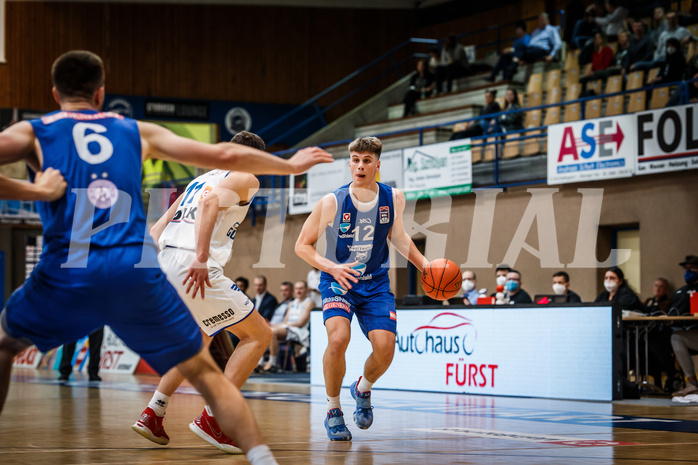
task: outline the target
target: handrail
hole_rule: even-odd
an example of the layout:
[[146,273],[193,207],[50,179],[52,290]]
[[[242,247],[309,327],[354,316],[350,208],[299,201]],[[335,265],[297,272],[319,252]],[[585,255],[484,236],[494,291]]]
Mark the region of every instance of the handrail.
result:
[[[426,44],[435,45],[440,44],[443,40],[423,38],[410,38],[392,49],[376,58],[361,68],[351,73],[314,96],[276,120],[256,132],[261,135],[304,110],[310,107],[314,107],[315,111],[313,115],[294,125],[284,133],[268,141],[267,145],[271,146],[290,134],[318,119],[326,126],[324,117],[325,113],[392,71],[399,70],[406,62],[415,57],[421,58],[425,55],[421,53],[413,53],[407,58],[396,64],[394,54],[413,44]],[[318,101],[340,87],[388,58],[393,62],[392,66],[378,76],[360,85],[355,89],[324,108],[318,107]],[[475,44],[476,48],[491,46],[494,42],[500,49],[502,41],[508,41],[513,39],[501,39],[501,32],[502,28],[513,25],[514,21],[456,35],[459,41],[463,38],[474,35],[493,31],[497,31],[497,39],[483,44]],[[552,12],[553,15],[559,15],[561,26],[564,21],[565,10],[557,10]],[[522,19],[528,21],[537,18],[537,16]]]

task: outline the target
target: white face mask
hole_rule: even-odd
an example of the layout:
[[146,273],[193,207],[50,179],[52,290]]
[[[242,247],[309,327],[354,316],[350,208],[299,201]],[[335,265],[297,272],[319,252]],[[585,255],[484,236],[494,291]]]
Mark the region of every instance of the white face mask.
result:
[[474,289],[475,285],[475,283],[471,280],[467,279],[462,281],[462,290],[467,293]]
[[553,290],[556,295],[563,295],[567,289],[566,285],[558,283],[554,283],[552,286]]
[[672,55],[676,52],[676,49],[673,47],[670,46],[666,48],[666,50],[667,54]]
[[506,276],[499,276],[496,279],[497,286],[498,285],[504,286],[507,280]]
[[616,281],[606,280],[604,282],[604,286],[606,290],[610,293],[616,291],[618,287],[618,283]]

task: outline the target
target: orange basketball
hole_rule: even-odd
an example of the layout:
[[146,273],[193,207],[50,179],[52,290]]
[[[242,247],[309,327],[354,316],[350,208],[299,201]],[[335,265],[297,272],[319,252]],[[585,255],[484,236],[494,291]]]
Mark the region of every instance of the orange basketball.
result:
[[428,296],[436,300],[447,300],[455,296],[461,290],[462,280],[462,275],[458,266],[452,261],[445,259],[438,259],[431,262],[424,268],[421,280],[423,289]]

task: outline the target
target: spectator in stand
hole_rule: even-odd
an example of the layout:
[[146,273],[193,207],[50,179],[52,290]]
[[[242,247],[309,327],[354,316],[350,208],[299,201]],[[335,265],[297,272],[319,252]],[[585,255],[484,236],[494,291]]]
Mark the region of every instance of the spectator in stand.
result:
[[566,295],[566,303],[582,303],[581,297],[573,291],[569,290],[570,282],[569,274],[563,271],[560,271],[553,274],[553,282],[552,286],[554,294],[559,295]]
[[638,62],[630,67],[630,71],[639,70],[645,70],[664,65],[667,59],[666,54],[668,41],[671,39],[676,39],[680,42],[680,46],[684,45],[691,41],[698,41],[698,38],[692,35],[690,31],[684,27],[678,25],[677,13],[674,11],[669,11],[666,16],[666,20],[669,28],[659,36],[656,50],[652,60],[643,62]]
[[518,92],[514,89],[507,89],[505,96],[505,108],[503,109],[504,113],[499,116],[499,129],[503,132],[509,132],[523,129],[523,112],[519,111],[521,108],[519,103]]
[[[492,131],[494,127],[494,117],[470,121],[465,128],[454,132],[449,140],[454,140],[480,136],[488,133]],[[495,100],[496,91],[488,90],[485,93],[485,105],[480,111],[480,116],[498,113],[502,110],[499,105]]]
[[289,305],[293,298],[293,283],[286,281],[280,285],[280,295],[282,300],[277,307],[270,321],[270,323],[272,326],[283,322],[285,316]]
[[235,279],[235,283],[238,287],[243,293],[247,294],[247,290],[249,287],[249,280],[246,278],[241,276]]
[[570,45],[572,49],[583,49],[587,42],[593,39],[594,35],[601,30],[600,26],[596,23],[596,10],[594,5],[590,5],[586,10],[584,19],[578,21],[575,26]]
[[266,277],[262,275],[258,275],[253,282],[256,294],[255,297],[255,307],[260,315],[268,322],[270,321],[278,305],[277,298],[267,291],[267,281]]
[[533,302],[530,296],[526,291],[522,289],[521,284],[522,281],[520,272],[513,269],[508,272],[505,287],[505,292],[508,297],[509,304],[531,304]]
[[462,277],[463,302],[464,305],[477,305],[477,300],[479,296],[479,293],[477,289],[477,280],[476,275],[473,271],[467,270],[463,272]]
[[666,42],[666,51],[665,60],[657,74],[654,78],[650,77],[648,84],[653,85],[664,84],[676,82],[683,80],[686,72],[687,65],[682,49],[681,44],[677,38],[669,38]]
[[630,288],[625,280],[623,271],[619,267],[615,266],[608,269],[604,276],[604,284],[605,290],[597,296],[594,302],[611,303],[618,303],[623,310],[628,310],[643,311],[644,308],[641,301],[637,296]]
[[686,26],[698,23],[698,0],[694,0],[692,3],[691,9],[687,12],[682,13],[679,19],[679,25]]
[[608,45],[607,36],[602,32],[597,32],[594,37],[594,50],[592,54],[592,66],[585,76],[580,78],[580,82],[582,85],[582,92],[586,91],[586,83],[591,80],[603,78],[608,76],[607,70],[613,61],[614,55],[612,50]]
[[669,311],[670,299],[668,295],[669,283],[665,278],[660,277],[655,280],[653,284],[653,296],[649,298],[644,302],[645,312],[646,314],[651,315],[658,313],[666,314]]
[[621,31],[618,36],[618,47],[610,66],[607,69],[606,77],[614,75],[622,74],[623,69],[623,65],[627,59],[631,40],[630,35],[627,31]]
[[630,41],[630,44],[626,55],[624,56],[622,66],[622,75],[626,74],[631,68],[632,65],[639,62],[652,60],[654,46],[651,39],[646,33],[646,27],[643,23],[638,21],[633,24],[633,37]]
[[663,7],[659,6],[654,9],[654,11],[650,30],[648,34],[649,38],[653,43],[655,47],[662,33],[664,33],[668,28],[665,11]]
[[452,33],[444,43],[441,50],[440,62],[435,70],[436,93],[444,93],[443,82],[446,81],[446,92],[451,92],[453,80],[460,77],[467,75],[469,72],[467,57],[464,49],[457,39]]
[[628,10],[624,7],[620,5],[618,0],[606,0],[605,4],[605,8],[607,12],[607,16],[601,16],[596,18],[596,22],[600,25],[608,38],[608,40],[613,42],[617,40],[617,36],[624,26],[626,17],[628,16]]
[[306,277],[306,282],[308,286],[309,292],[308,294],[311,299],[316,307],[322,307],[322,298],[319,289],[321,276],[321,272],[316,268],[312,268],[308,273]]
[[441,65],[440,51],[438,47],[430,47],[429,52],[430,57],[428,61],[428,69],[430,73],[435,74],[437,66]]
[[[692,75],[691,79],[695,79],[695,81],[688,83],[688,101],[691,103],[698,103],[698,70]],[[671,95],[666,107],[681,105],[681,90],[679,86]]]
[[584,2],[580,0],[571,0],[564,9],[565,13],[564,17],[565,19],[563,41],[572,44],[572,40],[574,35],[574,31],[578,22],[584,20],[587,8],[585,10]]
[[525,48],[521,59],[514,57],[514,62],[531,63],[543,59],[547,62],[552,62],[556,57],[562,45],[559,33],[557,28],[549,24],[549,17],[547,13],[541,13],[538,18],[538,27],[531,35],[531,39],[528,46]]
[[[677,359],[687,379],[687,384],[686,388],[680,391],[673,393],[674,396],[684,396],[698,393],[698,381],[696,378],[695,368],[689,350],[698,350],[698,329],[676,331],[671,337],[671,344]],[[690,315],[690,300],[692,295],[698,291],[698,256],[694,255],[689,255],[684,262],[678,264],[684,268],[684,278],[686,285],[677,290],[672,297],[670,307],[669,313],[673,315]]]
[[511,80],[516,72],[518,65],[513,58],[522,59],[525,48],[529,45],[531,39],[530,35],[526,33],[526,24],[522,21],[517,21],[515,31],[516,37],[512,48],[504,49],[490,75],[486,80],[493,83],[501,70],[504,80]]
[[309,348],[310,335],[309,331],[310,313],[314,305],[312,301],[308,296],[308,289],[305,281],[299,281],[294,284],[294,293],[295,299],[290,303],[283,322],[272,327],[273,336],[269,349],[270,355],[269,360],[263,369],[266,372],[274,372],[278,371],[277,360],[277,356],[279,352],[279,345],[280,341],[292,341],[300,343],[305,349]]
[[403,100],[404,108],[403,117],[406,117],[416,113],[415,109],[417,100],[431,95],[436,86],[434,75],[428,71],[426,62],[422,60],[417,61],[416,70],[411,77],[410,82],[410,86]]

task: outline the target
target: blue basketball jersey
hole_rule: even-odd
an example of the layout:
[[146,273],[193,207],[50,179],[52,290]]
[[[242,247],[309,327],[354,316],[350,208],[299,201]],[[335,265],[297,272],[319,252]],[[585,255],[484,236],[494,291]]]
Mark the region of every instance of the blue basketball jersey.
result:
[[[367,283],[381,281],[384,276],[387,281],[389,266],[389,255],[388,236],[394,220],[393,191],[391,187],[384,184],[378,183],[379,190],[377,203],[368,211],[360,211],[355,205],[351,197],[348,184],[338,189],[333,193],[337,203],[337,210],[333,223],[326,228],[326,235],[327,245],[325,257],[336,263],[351,263],[355,261],[359,262],[354,268],[362,274],[358,278],[360,283]],[[323,272],[321,278],[334,280],[329,274]]]
[[94,247],[99,248],[143,244],[146,228],[146,217],[142,203],[141,188],[142,151],[140,135],[136,121],[117,114],[89,110],[85,111],[60,111],[51,113],[31,122],[43,154],[43,169],[50,167],[60,170],[68,185],[66,193],[62,198],[53,202],[38,202],[38,209],[44,229],[46,251],[67,250],[71,243],[84,248]]

